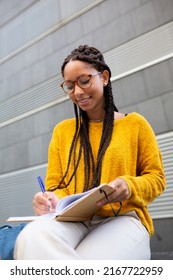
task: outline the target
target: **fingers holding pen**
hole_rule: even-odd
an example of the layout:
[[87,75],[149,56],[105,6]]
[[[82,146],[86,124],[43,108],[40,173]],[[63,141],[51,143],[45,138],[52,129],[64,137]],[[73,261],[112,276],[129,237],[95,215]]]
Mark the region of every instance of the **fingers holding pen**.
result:
[[49,212],[50,206],[51,206],[48,198],[47,197],[46,192],[42,193],[43,192],[38,192],[34,197],[33,203],[33,207],[36,214],[37,215],[41,215]]
[[57,199],[54,195],[54,194],[50,192],[46,192],[42,193],[43,192],[39,192],[34,196],[33,205],[34,205],[33,207],[36,214],[37,215],[42,215],[48,213],[55,212],[56,207],[57,203]]
[[42,215],[47,213],[51,213],[55,212],[56,208],[56,206],[59,200],[57,196],[52,192],[50,192],[46,191],[43,180],[42,179],[39,175],[37,178],[40,188],[42,192],[38,192],[34,197],[33,203],[34,205],[33,207],[35,211],[36,215]]

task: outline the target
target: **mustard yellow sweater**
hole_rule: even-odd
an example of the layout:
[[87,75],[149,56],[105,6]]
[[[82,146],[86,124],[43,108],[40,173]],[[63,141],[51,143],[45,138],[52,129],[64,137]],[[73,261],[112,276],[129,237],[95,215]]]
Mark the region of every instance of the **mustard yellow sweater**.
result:
[[[111,142],[104,156],[102,166],[101,184],[110,182],[118,177],[125,180],[129,187],[131,195],[127,201],[123,201],[122,208],[120,214],[126,213],[131,211],[135,211],[148,231],[152,235],[154,231],[152,220],[148,212],[147,207],[154,199],[162,193],[165,187],[165,179],[161,156],[155,136],[151,127],[144,117],[136,113],[130,113],[125,117],[114,122],[114,128]],[[55,128],[49,147],[48,156],[48,165],[46,179],[46,189],[57,186],[66,170],[71,142],[75,131],[75,119],[71,119],[60,122]],[[99,145],[102,132],[103,122],[95,123],[89,123],[89,135],[94,157],[95,161],[96,159]],[[77,193],[83,192],[84,172],[84,161],[82,156],[77,172]],[[74,193],[74,178],[66,189],[56,190],[55,192],[60,198]],[[98,215],[109,216],[113,215],[110,205],[106,205],[97,212]],[[64,187],[74,170],[72,161],[67,177],[64,183]],[[115,210],[118,210],[119,204],[114,202],[113,206]]]

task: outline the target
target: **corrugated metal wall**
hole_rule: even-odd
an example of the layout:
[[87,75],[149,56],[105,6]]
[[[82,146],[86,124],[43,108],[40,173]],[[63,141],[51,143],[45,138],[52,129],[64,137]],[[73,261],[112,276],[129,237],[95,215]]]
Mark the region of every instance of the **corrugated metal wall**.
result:
[[[0,39],[1,43],[0,50],[0,64],[5,62],[14,56],[48,35],[52,32],[81,14],[103,1],[99,0],[94,1],[88,0],[79,0],[77,5],[75,0],[72,6],[62,5],[62,10],[57,10],[57,1],[51,1],[45,0],[33,5],[27,10],[16,17],[1,27]],[[112,82],[121,78],[173,57],[173,21],[171,21],[115,48],[109,51],[104,54],[106,60],[112,71]],[[0,219],[2,223],[8,216],[29,215],[33,215],[32,204],[33,196],[39,189],[36,177],[40,175],[45,178],[46,164],[42,164],[33,167],[12,172],[0,175]],[[67,99],[59,87],[62,79],[60,74],[25,91],[1,101],[0,106],[0,127],[6,126],[21,119],[50,107]],[[149,210],[153,218],[162,218],[173,217],[173,162],[172,158],[173,144],[173,132],[156,135],[162,152],[167,182],[167,187],[163,195],[158,198],[149,206]],[[27,19],[28,14],[33,23],[39,28],[36,29],[30,29]],[[39,22],[39,14],[44,13],[46,18],[44,22]],[[50,17],[52,9],[56,10],[54,17]],[[4,44],[7,40],[11,40],[7,48]],[[23,32],[28,34],[23,37]]]
[[[173,57],[173,21],[162,26],[157,28],[146,34],[140,36],[131,41],[111,50],[104,54],[106,62],[109,65],[112,72],[112,82],[120,78],[124,77],[167,59]],[[20,93],[15,96],[5,100],[0,105],[0,128],[13,122],[61,102],[68,97],[64,94],[59,86],[62,81],[61,75],[60,74],[30,89]]]
[[[36,166],[35,167],[21,170],[7,174],[1,175],[0,178],[1,195],[0,198],[0,217],[1,223],[10,216],[15,216],[30,215],[34,214],[32,208],[32,201],[35,193],[40,191],[37,180],[37,176],[40,175],[44,180],[47,165],[45,163],[44,165]],[[149,206],[149,211],[152,217],[156,219],[159,218],[164,218],[173,217],[173,162],[172,158],[173,144],[173,132],[172,132],[156,136],[162,153],[165,172],[167,180],[167,186],[165,192],[153,202]]]

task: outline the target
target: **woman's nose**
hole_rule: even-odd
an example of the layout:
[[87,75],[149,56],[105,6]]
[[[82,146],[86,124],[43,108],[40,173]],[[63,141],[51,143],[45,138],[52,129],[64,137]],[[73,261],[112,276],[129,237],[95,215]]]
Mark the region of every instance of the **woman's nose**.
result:
[[80,94],[80,95],[84,93],[84,90],[76,83],[75,82],[74,89],[74,94],[76,95]]

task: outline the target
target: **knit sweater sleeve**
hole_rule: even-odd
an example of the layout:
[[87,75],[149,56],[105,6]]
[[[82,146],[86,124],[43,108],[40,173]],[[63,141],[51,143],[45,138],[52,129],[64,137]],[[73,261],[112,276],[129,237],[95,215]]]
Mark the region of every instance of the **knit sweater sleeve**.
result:
[[129,175],[121,176],[126,182],[128,185],[131,193],[130,202],[140,207],[145,207],[150,203],[158,196],[162,193],[165,188],[166,183],[165,180],[164,171],[162,161],[162,157],[158,145],[156,138],[152,129],[149,123],[142,117],[141,118],[138,130],[138,150],[137,163],[138,161],[137,168],[137,176],[131,176]]

